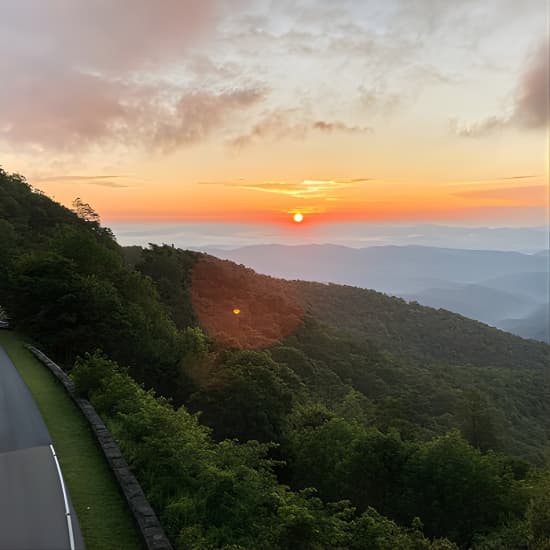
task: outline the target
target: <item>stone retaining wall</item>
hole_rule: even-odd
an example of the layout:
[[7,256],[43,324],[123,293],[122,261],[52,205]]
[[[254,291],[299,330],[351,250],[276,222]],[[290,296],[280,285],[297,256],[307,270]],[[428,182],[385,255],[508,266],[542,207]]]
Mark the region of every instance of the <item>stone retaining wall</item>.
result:
[[141,487],[129,467],[113,437],[91,404],[88,400],[77,396],[74,383],[66,373],[55,363],[39,350],[31,345],[26,345],[36,358],[48,368],[64,387],[87,419],[104,454],[108,463],[116,478],[134,518],[146,547],[149,550],[172,550],[172,546],[165,533],[154,511],[147,500]]

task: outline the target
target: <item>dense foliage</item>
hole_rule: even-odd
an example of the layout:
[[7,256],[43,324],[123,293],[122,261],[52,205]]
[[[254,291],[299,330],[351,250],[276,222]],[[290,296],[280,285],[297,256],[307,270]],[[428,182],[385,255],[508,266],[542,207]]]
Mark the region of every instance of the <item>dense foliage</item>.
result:
[[176,410],[165,400],[156,398],[133,381],[125,371],[98,354],[78,360],[72,375],[80,392],[87,394],[121,444],[123,452],[138,475],[168,532],[178,547],[205,550],[211,548],[249,548],[301,550],[325,549],[387,550],[400,547],[405,550],[451,549],[455,546],[444,540],[430,542],[421,534],[419,519],[414,519],[410,528],[403,528],[368,507],[360,514],[345,501],[327,505],[310,490],[295,492],[278,483],[273,471],[274,463],[267,458],[268,445],[252,441],[242,444],[229,440],[216,443],[211,439],[209,431],[182,407]]
[[437,310],[377,292],[348,286],[316,283],[299,282],[300,293],[316,318],[328,324],[339,327],[360,338],[367,338],[398,356],[424,361],[442,361],[451,364],[514,368],[546,368],[550,360],[550,347],[542,343],[526,340],[442,309]]
[[371,291],[263,277],[242,266],[167,246],[121,249],[90,206],[77,200],[72,211],[48,199],[19,177],[0,171],[0,301],[16,328],[28,334],[69,369],[78,355],[72,374],[80,392],[87,395],[110,427],[178,549],[410,549],[550,549],[549,472],[544,469],[550,430],[548,370],[549,347],[517,338],[445,311],[426,308]]
[[[309,395],[333,409],[354,389],[364,397],[363,404],[369,412],[368,422],[383,430],[398,429],[404,438],[428,439],[457,428],[475,448],[499,450],[540,464],[545,460],[550,434],[550,386],[549,381],[550,347],[522,339],[452,313],[411,304],[376,292],[349,287],[273,279],[231,262],[199,257],[201,280],[198,285],[188,268],[163,273],[162,284],[168,279],[201,306],[195,309],[198,322],[221,342],[232,342],[247,348],[251,342],[268,346],[273,360],[293,370]],[[215,365],[202,361],[198,374],[189,363],[184,368],[197,382],[201,406],[196,405],[197,395],[189,405],[204,412],[203,419],[219,434],[247,439],[252,435],[244,432],[222,415],[213,390],[221,373]],[[154,254],[163,264],[165,255],[189,259],[190,253],[168,247],[153,247],[143,253],[150,263]],[[234,303],[241,311],[238,320],[230,313]]]
[[[100,347],[113,358],[129,366],[138,378],[158,388],[176,390],[180,383],[179,366],[182,354],[181,336],[158,299],[158,294],[150,279],[126,267],[121,250],[110,231],[101,226],[95,212],[82,201],[75,201],[74,211],[69,210],[36,191],[19,176],[11,176],[0,170],[0,244],[0,299],[17,328],[36,337],[44,348],[69,365],[79,353]],[[154,373],[148,366],[155,365]]]

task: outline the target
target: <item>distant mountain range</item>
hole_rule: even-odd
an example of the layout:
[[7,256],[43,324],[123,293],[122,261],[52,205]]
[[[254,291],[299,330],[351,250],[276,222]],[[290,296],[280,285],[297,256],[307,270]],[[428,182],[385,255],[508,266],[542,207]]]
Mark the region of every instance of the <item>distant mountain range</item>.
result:
[[261,273],[283,278],[335,283],[373,289],[433,307],[447,309],[525,337],[548,340],[549,328],[548,318],[549,290],[548,257],[546,251],[535,254],[526,254],[515,252],[469,250],[416,246],[381,246],[358,249],[334,245],[254,245],[231,250],[205,249],[208,253],[246,265]]
[[356,248],[380,246],[418,246],[476,250],[516,251],[529,254],[538,253],[548,247],[549,237],[548,227],[488,227],[450,226],[431,224],[401,224],[356,222],[312,224],[306,223],[296,231],[288,231],[288,227],[280,224],[192,222],[153,223],[141,222],[117,222],[111,225],[119,243],[125,246],[136,245],[147,246],[149,242],[172,244],[181,249],[203,249],[207,247],[228,250],[260,243],[270,243],[284,245],[305,245],[330,243],[342,246]]
[[549,332],[549,306],[545,305],[538,308],[530,314],[523,318],[517,319],[508,319],[501,321],[500,326],[502,329],[526,338],[531,338],[548,342],[550,343]]

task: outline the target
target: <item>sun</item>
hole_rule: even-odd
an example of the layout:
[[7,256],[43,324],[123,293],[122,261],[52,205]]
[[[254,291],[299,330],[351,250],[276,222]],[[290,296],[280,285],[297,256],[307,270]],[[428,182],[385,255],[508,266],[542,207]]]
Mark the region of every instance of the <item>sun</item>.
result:
[[300,223],[304,220],[304,216],[299,212],[298,212],[293,215],[293,220],[294,222],[299,224]]

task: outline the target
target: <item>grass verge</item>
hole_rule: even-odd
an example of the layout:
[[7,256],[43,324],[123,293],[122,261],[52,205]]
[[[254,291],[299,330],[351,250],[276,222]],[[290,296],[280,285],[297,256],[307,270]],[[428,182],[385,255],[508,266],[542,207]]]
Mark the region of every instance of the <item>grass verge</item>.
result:
[[10,357],[29,388],[45,421],[53,441],[80,525],[87,550],[135,550],[143,547],[132,518],[112,473],[108,466],[87,422],[64,389],[56,380],[46,367],[39,363],[23,345],[22,339],[14,333],[0,331],[0,343]]

